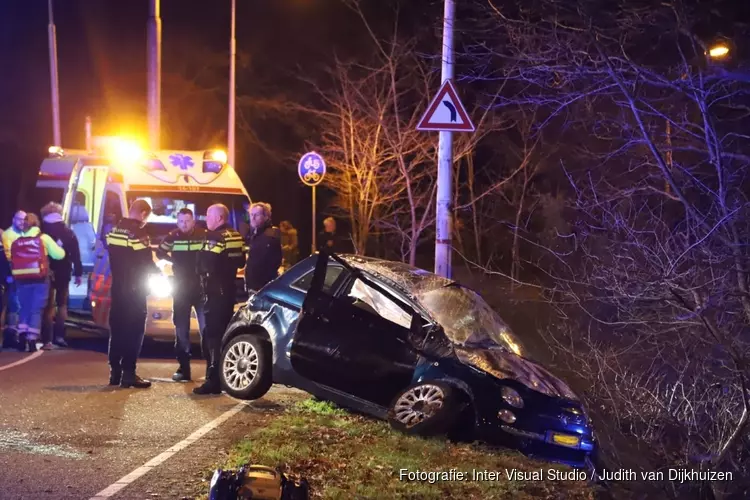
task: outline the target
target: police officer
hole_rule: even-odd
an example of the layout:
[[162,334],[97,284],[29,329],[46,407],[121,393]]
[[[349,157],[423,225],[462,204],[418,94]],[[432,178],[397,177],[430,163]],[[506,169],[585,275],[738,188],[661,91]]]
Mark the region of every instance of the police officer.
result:
[[190,361],[191,355],[190,329],[191,317],[191,310],[195,308],[201,339],[205,328],[205,319],[201,300],[200,283],[197,271],[197,256],[206,239],[207,230],[196,226],[193,212],[188,208],[182,208],[177,215],[177,228],[168,234],[156,251],[157,257],[172,263],[174,281],[173,292],[173,321],[175,328],[175,348],[176,356],[179,366],[172,379],[176,381],[191,381]]
[[203,295],[206,324],[201,346],[206,363],[206,380],[204,384],[194,389],[193,394],[221,394],[221,389],[219,377],[221,346],[222,337],[232,317],[236,300],[236,271],[245,265],[245,256],[242,236],[228,225],[229,211],[225,205],[215,204],[208,208],[206,218],[208,230],[205,243],[198,256],[198,269],[201,281],[201,290]]
[[110,374],[110,385],[119,385],[124,388],[148,388],[152,383],[136,375],[136,365],[144,337],[147,311],[148,275],[160,272],[154,263],[149,237],[145,229],[145,222],[151,211],[151,206],[144,200],[136,200],[131,205],[128,217],[121,220],[106,237],[112,276],[111,295],[109,356]]

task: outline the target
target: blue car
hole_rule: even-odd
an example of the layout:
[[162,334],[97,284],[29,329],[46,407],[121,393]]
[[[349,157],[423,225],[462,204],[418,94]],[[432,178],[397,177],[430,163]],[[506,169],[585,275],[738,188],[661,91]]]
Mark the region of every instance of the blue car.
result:
[[405,264],[366,257],[322,253],[309,256],[257,292],[236,313],[223,337],[222,388],[231,396],[246,400],[261,398],[274,383],[296,387],[322,399],[389,422],[397,430],[416,435],[470,435],[472,439],[519,448],[527,453],[575,465],[587,465],[596,445],[592,425],[579,399],[564,382],[530,359],[522,345],[498,314],[475,292],[451,280]]

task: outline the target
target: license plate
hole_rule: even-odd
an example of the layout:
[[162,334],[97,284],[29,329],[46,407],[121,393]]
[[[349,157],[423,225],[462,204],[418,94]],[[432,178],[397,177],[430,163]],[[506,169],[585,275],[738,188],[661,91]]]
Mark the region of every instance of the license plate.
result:
[[578,436],[573,435],[553,433],[552,437],[552,441],[556,444],[569,447],[578,447],[580,440]]

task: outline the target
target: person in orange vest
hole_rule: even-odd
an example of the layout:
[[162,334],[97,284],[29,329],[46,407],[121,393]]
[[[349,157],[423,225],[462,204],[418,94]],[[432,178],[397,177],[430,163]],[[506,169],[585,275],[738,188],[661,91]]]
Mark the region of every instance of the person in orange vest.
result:
[[14,239],[10,246],[10,263],[12,276],[17,286],[17,294],[20,308],[18,328],[19,336],[19,350],[24,351],[28,348],[29,352],[35,352],[42,325],[42,312],[46,305],[49,289],[49,259],[60,260],[65,257],[65,250],[48,235],[42,233],[39,227],[39,218],[34,214],[27,214],[23,232]]

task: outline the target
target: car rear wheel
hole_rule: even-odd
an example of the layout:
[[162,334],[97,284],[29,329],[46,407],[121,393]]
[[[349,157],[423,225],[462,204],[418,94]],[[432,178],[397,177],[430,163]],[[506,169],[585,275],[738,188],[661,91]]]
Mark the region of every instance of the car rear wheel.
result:
[[447,434],[456,423],[461,412],[465,406],[459,392],[449,385],[441,382],[430,382],[411,386],[400,393],[394,400],[388,414],[388,421],[394,429],[410,434],[425,436],[433,436]]
[[253,335],[243,334],[232,339],[224,349],[222,355],[222,362],[221,379],[222,387],[229,395],[239,399],[248,400],[258,399],[267,393],[272,384],[272,356],[270,344],[257,336]]

